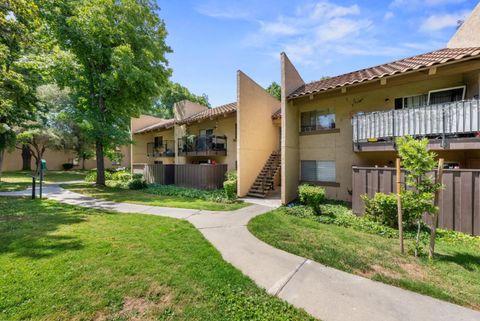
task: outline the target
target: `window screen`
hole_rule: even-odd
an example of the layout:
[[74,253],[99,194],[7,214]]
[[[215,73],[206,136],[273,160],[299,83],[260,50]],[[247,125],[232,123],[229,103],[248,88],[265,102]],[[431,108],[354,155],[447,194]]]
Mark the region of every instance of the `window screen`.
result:
[[328,182],[336,182],[336,165],[335,161],[329,161],[301,160],[301,181],[308,181],[313,182],[317,181]]

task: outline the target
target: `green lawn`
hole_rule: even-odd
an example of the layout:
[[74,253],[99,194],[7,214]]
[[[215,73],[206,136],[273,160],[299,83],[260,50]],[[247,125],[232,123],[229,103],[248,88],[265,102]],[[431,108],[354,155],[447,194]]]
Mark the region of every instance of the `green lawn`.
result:
[[[480,310],[480,239],[474,240],[463,238],[441,238],[437,240],[436,250],[438,254],[436,259],[431,262],[426,258],[417,258],[399,253],[397,240],[344,227],[331,224],[324,224],[311,219],[301,218],[286,214],[286,210],[281,208],[257,217],[249,223],[248,227],[250,231],[262,240],[276,247],[335,268],[421,293],[469,307]],[[414,240],[407,240],[408,245]]]
[[120,214],[76,207],[49,201],[30,200],[19,198],[0,198],[0,320],[314,320],[305,313],[257,288],[252,281],[223,260],[220,255],[190,223],[181,220],[137,214]]
[[[0,191],[8,191],[23,190],[32,185],[32,178],[35,174],[34,172],[22,171],[16,171],[14,172],[3,172],[1,177],[0,186]],[[73,170],[71,171],[46,171],[44,179],[46,183],[63,182],[65,181],[82,180],[85,178],[86,172],[82,171]]]
[[77,184],[64,185],[63,187],[75,192],[101,199],[117,202],[122,202],[147,205],[168,207],[183,208],[217,211],[228,211],[240,209],[251,204],[243,202],[225,203],[204,200],[195,198],[172,196],[164,196],[148,193],[148,190],[131,190],[118,188],[104,187],[98,187],[88,183],[81,183]]

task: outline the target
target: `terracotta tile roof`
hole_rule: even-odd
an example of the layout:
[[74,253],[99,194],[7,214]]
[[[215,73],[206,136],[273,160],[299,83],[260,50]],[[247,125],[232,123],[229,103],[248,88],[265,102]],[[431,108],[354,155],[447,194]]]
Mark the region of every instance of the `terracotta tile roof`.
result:
[[282,118],[281,117],[281,108],[280,108],[272,114],[272,118],[273,120],[278,119]]
[[187,124],[200,121],[207,119],[214,118],[221,116],[225,116],[232,113],[236,112],[237,108],[237,102],[231,103],[212,108],[206,110],[196,114],[177,122],[180,125]]
[[140,129],[134,132],[136,134],[146,133],[149,132],[156,131],[164,129],[168,129],[174,126],[175,124],[175,120],[173,119],[162,119],[160,122]]
[[435,65],[463,59],[480,55],[480,47],[473,47],[471,48],[446,48],[423,54],[403,59],[369,68],[356,71],[303,85],[290,94],[287,98],[293,98],[308,95],[319,92],[376,79],[383,77],[429,67]]

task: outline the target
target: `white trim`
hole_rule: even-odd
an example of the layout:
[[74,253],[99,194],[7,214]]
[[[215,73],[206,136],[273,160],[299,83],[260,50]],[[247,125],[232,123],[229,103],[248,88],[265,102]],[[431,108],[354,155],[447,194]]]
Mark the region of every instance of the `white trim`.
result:
[[427,105],[430,105],[430,99],[431,93],[439,92],[444,91],[456,89],[458,89],[462,88],[463,90],[462,96],[462,100],[466,99],[465,98],[466,90],[466,85],[461,85],[463,86],[458,86],[454,87],[444,88],[433,90],[428,91]]

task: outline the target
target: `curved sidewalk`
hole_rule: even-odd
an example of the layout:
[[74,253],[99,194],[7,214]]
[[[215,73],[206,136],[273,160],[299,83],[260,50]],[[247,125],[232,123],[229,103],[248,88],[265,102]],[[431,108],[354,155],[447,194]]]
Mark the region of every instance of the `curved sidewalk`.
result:
[[[275,248],[255,238],[248,230],[246,226],[249,220],[272,209],[268,206],[257,204],[231,212],[217,212],[159,207],[103,201],[65,190],[56,185],[45,186],[44,193],[45,197],[74,205],[122,212],[140,213],[185,219],[192,223],[220,252],[225,260],[233,265],[270,293],[279,297],[298,307],[303,308],[312,315],[324,321],[408,321],[412,320],[433,321],[453,320],[464,321],[480,321],[480,313],[463,307],[337,270]],[[0,196],[30,196],[29,190],[20,192],[3,192]]]

